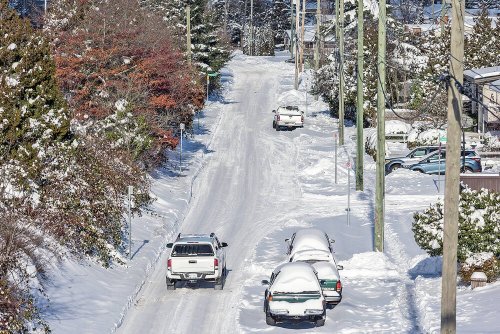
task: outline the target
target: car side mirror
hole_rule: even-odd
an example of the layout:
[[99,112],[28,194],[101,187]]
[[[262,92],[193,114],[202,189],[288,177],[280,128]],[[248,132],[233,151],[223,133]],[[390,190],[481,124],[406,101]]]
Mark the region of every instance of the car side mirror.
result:
[[329,239],[330,244],[331,243],[335,243],[335,240],[333,239]]
[[276,113],[276,110],[272,110],[273,113]]
[[284,242],[289,242],[291,240],[288,238],[284,240],[286,241]]
[[173,243],[167,243],[167,247],[166,245],[167,248],[172,248],[173,247]]
[[344,269],[343,265],[337,265],[337,270],[343,270]]
[[322,285],[324,285],[326,281],[325,280],[321,280],[318,282]]
[[221,245],[222,247],[226,247],[229,245],[225,242],[222,242]]
[[262,285],[269,285],[269,281],[267,280],[263,280],[261,281]]

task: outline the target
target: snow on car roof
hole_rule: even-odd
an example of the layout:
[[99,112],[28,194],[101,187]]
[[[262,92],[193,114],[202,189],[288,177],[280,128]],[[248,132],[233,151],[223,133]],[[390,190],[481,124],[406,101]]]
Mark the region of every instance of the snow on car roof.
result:
[[319,279],[338,280],[341,278],[335,265],[330,262],[317,262],[313,264],[312,263],[313,268],[317,271],[317,275]]
[[272,290],[276,292],[280,292],[297,293],[307,291],[320,291],[320,286],[316,275],[313,268],[309,264],[302,262],[287,262],[277,267],[274,272],[278,273],[272,285]]
[[201,242],[208,243],[212,243],[213,238],[208,234],[186,234],[182,235],[182,233],[176,241],[175,240],[176,243],[183,242],[181,243],[188,242],[194,242],[198,243]]
[[291,256],[292,255],[299,251],[308,250],[322,250],[330,252],[330,246],[324,232],[318,229],[312,228],[298,230],[293,241],[293,247],[291,252]]
[[319,249],[309,249],[305,250],[299,251],[294,252],[292,256],[290,257],[290,261],[305,261],[309,260],[324,261],[332,261],[333,257],[330,251],[323,250]]

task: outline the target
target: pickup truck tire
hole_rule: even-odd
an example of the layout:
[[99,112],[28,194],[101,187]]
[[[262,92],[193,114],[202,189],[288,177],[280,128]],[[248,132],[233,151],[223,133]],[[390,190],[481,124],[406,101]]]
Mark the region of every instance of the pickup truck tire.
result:
[[276,321],[267,311],[266,314],[266,324],[271,326],[275,326],[276,325]]
[[273,126],[274,130],[276,127],[276,123],[277,122],[273,121]]
[[280,131],[280,127],[277,123],[275,127],[276,131]]
[[325,322],[326,320],[324,316],[323,318],[316,320],[315,324],[317,328],[318,327],[321,327],[325,325]]
[[167,290],[175,290],[176,288],[175,283],[177,282],[173,281],[170,281],[167,277]]
[[226,273],[226,269],[224,266],[221,277],[217,280],[216,281],[214,286],[214,290],[223,290],[223,289],[225,282]]

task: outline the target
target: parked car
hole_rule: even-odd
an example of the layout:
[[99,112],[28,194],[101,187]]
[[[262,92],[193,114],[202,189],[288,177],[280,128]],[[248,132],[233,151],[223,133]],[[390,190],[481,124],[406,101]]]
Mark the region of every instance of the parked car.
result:
[[430,153],[438,150],[440,146],[421,146],[414,149],[404,156],[392,157],[385,159],[385,167],[386,175],[397,169],[402,167],[403,164],[409,164],[413,162],[417,162],[423,157]]
[[[428,174],[439,174],[444,175],[446,166],[446,151],[444,150],[439,151],[431,153],[424,157],[416,163],[405,165],[403,165],[404,168],[408,168],[411,170],[417,171]],[[482,172],[481,158],[475,150],[465,150],[465,166],[463,156],[464,152],[463,150],[460,158],[460,162],[461,170],[468,172]]]
[[332,252],[331,244],[335,241],[329,237],[326,233],[318,229],[312,228],[305,228],[307,229],[302,229],[294,233],[291,238],[285,240],[288,244],[287,250],[287,254],[291,256],[296,252],[300,251],[309,250],[322,250]]
[[264,310],[266,316],[266,323],[269,325],[276,325],[276,323],[286,321],[307,321],[315,323],[316,326],[324,326],[326,318],[326,302],[316,272],[312,266],[303,262],[288,262],[277,267],[272,273],[269,281],[263,279],[262,284],[269,286],[265,289]]
[[317,272],[318,279],[327,303],[334,305],[338,304],[342,298],[342,286],[339,271],[343,269],[343,266],[337,264],[333,256],[333,254],[328,251],[320,250],[306,250],[295,252],[290,258],[289,262],[305,262],[311,264]]
[[274,115],[273,122],[273,126],[278,132],[282,127],[291,128],[303,127],[304,123],[304,115],[297,106],[280,106],[277,110],[273,110]]
[[166,277],[167,289],[171,290],[175,290],[177,281],[187,281],[195,283],[199,281],[209,281],[215,283],[214,289],[222,291],[226,274],[226,256],[224,248],[229,245],[224,242],[220,242],[214,233],[208,234],[179,234],[174,243],[168,243],[166,248],[173,248],[167,260],[167,273]]

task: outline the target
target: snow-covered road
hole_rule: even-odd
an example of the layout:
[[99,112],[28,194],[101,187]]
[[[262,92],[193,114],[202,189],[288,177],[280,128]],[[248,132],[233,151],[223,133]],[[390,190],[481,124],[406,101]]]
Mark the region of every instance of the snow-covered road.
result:
[[[80,333],[97,334],[115,332],[126,334],[239,333],[438,333],[440,320],[440,279],[441,259],[430,257],[416,245],[411,228],[413,212],[424,209],[441,197],[436,188],[436,177],[400,169],[386,177],[385,252],[373,252],[374,181],[375,168],[372,158],[365,156],[364,192],[354,192],[354,178],[351,170],[351,220],[347,225],[348,160],[355,152],[355,127],[346,127],[346,145],[338,150],[338,181],[336,185],[332,133],[336,128],[335,119],[329,116],[325,103],[306,97],[306,80],[300,83],[299,91],[293,90],[293,65],[283,62],[288,57],[247,57],[238,52],[221,76],[226,88],[221,100],[211,102],[201,115],[200,126],[195,123],[196,135],[186,140],[184,147],[182,173],[178,174],[179,152],[173,152],[168,167],[152,174],[152,193],[158,198],[147,214],[133,218],[132,258],[110,268],[103,268],[91,260],[67,258],[56,267],[45,289],[50,302],[44,314],[55,334]],[[262,308],[265,287],[260,284],[285,258],[285,239],[298,229],[311,226],[321,228],[337,241],[333,246],[336,258],[342,265],[343,300],[336,308],[327,310],[326,326],[317,328],[305,323],[267,326]],[[203,284],[197,287],[180,286],[176,291],[167,290],[165,282],[167,251],[164,245],[179,233],[215,233],[229,244],[227,257],[229,274],[223,291],[214,291],[213,284]],[[500,333],[496,304],[500,296],[500,282],[473,290],[464,285],[459,285],[457,297],[457,328],[459,333]],[[276,132],[272,127],[272,112],[279,104],[295,104],[307,111],[304,129]]]
[[[250,58],[239,55],[230,64],[234,82],[225,95],[220,121],[214,131],[205,167],[195,182],[193,190],[194,196],[180,230],[184,233],[202,233],[215,232],[231,246],[227,249],[229,274],[223,291],[214,291],[212,285],[208,284],[195,288],[185,286],[173,291],[166,291],[165,278],[166,251],[119,330],[120,333],[229,333],[269,331],[276,332],[287,332],[291,329],[304,328],[309,332],[418,332],[419,326],[412,297],[413,283],[405,274],[409,264],[395,263],[383,254],[372,253],[372,171],[368,170],[367,189],[364,193],[352,193],[353,212],[350,226],[346,225],[347,182],[346,153],[353,149],[354,142],[349,138],[345,150],[339,150],[339,183],[334,185],[332,175],[332,150],[323,150],[332,144],[331,132],[334,128],[333,120],[311,106],[305,129],[277,132],[271,127],[272,117],[271,110],[277,107],[277,100],[293,86],[291,65],[284,63],[282,58]],[[264,287],[259,284],[284,258],[285,240],[297,227],[318,226],[338,240],[334,247],[340,260],[348,260],[342,273],[344,282],[344,301],[334,309],[328,311],[325,327],[315,328],[308,324],[287,324],[272,328],[266,325],[262,308]],[[423,194],[418,202],[411,201],[411,209],[428,205],[430,197]],[[409,262],[405,256],[400,256],[401,261]],[[394,252],[400,252],[396,243]]]

